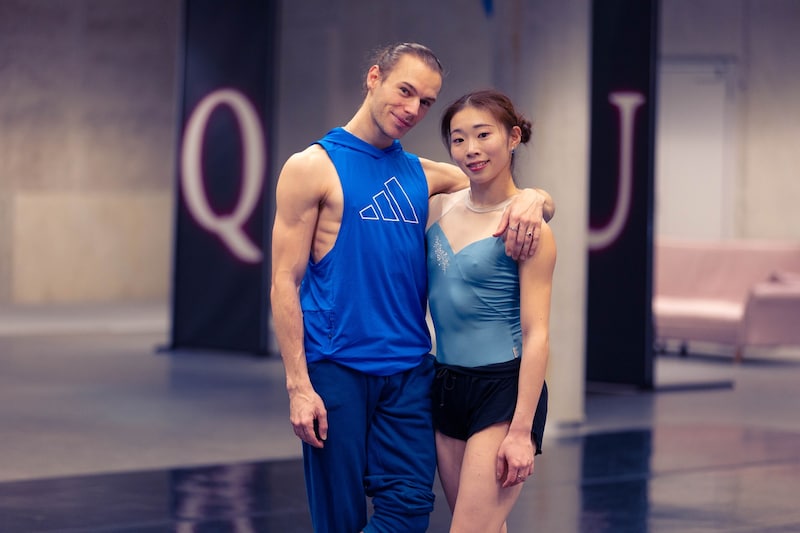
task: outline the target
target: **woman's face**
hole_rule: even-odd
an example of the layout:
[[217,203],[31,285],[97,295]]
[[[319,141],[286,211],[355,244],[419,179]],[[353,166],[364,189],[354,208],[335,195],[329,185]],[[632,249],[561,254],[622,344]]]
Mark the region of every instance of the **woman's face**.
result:
[[450,125],[450,153],[453,160],[473,182],[487,182],[502,174],[510,177],[511,151],[519,141],[514,138],[514,129],[510,135],[505,126],[499,123],[489,111],[472,107],[466,107],[453,115]]

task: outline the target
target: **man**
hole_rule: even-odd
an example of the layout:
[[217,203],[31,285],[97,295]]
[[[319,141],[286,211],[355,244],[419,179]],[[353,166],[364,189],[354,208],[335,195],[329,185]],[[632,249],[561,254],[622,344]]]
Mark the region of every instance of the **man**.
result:
[[[467,177],[454,165],[426,160],[403,151],[398,140],[428,113],[442,86],[442,67],[430,49],[415,43],[400,43],[383,49],[367,72],[365,100],[349,122],[287,160],[277,180],[277,209],[273,231],[271,301],[276,335],[285,367],[292,427],[303,443],[306,484],[313,526],[317,532],[426,532],[433,501],[435,458],[429,394],[433,365],[426,319],[426,272],[424,236],[429,196],[467,187]],[[497,236],[509,229],[506,248],[513,257],[532,255],[543,214],[552,215],[552,202],[546,193],[528,189],[511,207],[499,226]],[[367,523],[367,497],[371,497],[374,513]]]

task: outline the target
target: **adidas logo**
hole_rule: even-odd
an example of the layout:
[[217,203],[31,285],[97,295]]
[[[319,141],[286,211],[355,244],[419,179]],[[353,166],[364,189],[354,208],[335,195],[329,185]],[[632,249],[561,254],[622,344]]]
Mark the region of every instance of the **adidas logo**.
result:
[[361,218],[365,220],[380,220],[394,222],[402,222],[414,224],[418,224],[419,220],[416,212],[407,194],[395,176],[384,182],[384,188],[373,196],[373,202],[359,211]]

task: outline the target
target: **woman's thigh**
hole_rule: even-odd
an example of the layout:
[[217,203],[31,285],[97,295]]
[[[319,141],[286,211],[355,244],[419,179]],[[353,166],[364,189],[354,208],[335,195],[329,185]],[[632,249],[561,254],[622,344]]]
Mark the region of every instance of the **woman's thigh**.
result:
[[436,432],[437,466],[440,480],[451,512],[454,510],[458,491],[459,480],[461,472],[461,467],[465,451],[466,441],[453,438],[445,435],[440,432]]
[[473,531],[483,533],[493,531],[499,531],[520,494],[523,484],[519,484],[506,488],[502,488],[502,481],[497,478],[496,472],[497,456],[499,448],[508,431],[508,423],[498,423],[478,432],[469,438],[465,446],[458,487],[458,494],[453,515],[453,530],[461,532]]

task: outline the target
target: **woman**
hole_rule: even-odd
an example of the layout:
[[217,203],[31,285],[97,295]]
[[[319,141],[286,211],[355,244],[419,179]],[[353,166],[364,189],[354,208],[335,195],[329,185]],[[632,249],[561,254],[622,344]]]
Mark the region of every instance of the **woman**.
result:
[[470,178],[470,189],[431,198],[427,232],[429,301],[436,337],[437,376],[432,391],[439,475],[452,514],[451,532],[506,532],[506,519],[534,467],[534,458],[541,450],[547,403],[547,389],[544,381],[549,349],[549,320],[552,279],[556,257],[555,241],[548,225],[543,222],[538,248],[532,258],[517,262],[505,254],[502,240],[491,236],[504,210],[519,191],[512,177],[514,150],[531,139],[531,123],[517,112],[508,97],[498,91],[488,90],[466,94],[447,108],[441,122],[441,135],[452,159]]

